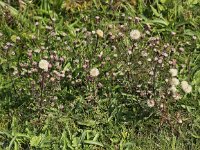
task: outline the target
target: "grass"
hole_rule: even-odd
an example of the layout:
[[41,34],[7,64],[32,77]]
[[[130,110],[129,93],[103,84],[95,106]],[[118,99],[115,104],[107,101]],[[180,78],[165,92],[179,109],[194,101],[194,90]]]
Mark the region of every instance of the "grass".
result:
[[[115,2],[100,1],[94,0],[80,5],[80,1],[76,1],[72,4],[65,1],[44,1],[26,2],[20,5],[14,1],[7,4],[1,0],[0,5],[0,51],[0,115],[1,119],[0,126],[0,149],[81,149],[85,150],[96,149],[131,150],[156,149],[165,150],[200,149],[200,129],[199,125],[200,121],[199,97],[200,93],[200,70],[199,29],[200,21],[198,8],[200,3],[195,1],[175,1],[169,0],[152,2],[140,0],[130,3],[125,1]],[[171,73],[170,69],[175,69],[178,73]],[[183,87],[183,81],[187,83]]]

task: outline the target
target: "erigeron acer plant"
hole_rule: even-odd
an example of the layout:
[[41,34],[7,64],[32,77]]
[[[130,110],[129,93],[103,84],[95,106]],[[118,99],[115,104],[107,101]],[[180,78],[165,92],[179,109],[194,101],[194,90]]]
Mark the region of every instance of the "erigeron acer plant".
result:
[[[27,50],[23,59],[19,61],[18,67],[12,74],[25,81],[24,87],[26,87],[26,91],[38,108],[53,107],[58,105],[57,101],[58,97],[67,101],[68,97],[63,97],[69,90],[74,97],[81,96],[85,99],[84,105],[90,105],[94,107],[103,99],[112,99],[114,94],[118,95],[117,102],[107,102],[107,108],[119,105],[127,106],[131,105],[135,110],[135,114],[144,112],[152,113],[160,117],[160,124],[166,122],[170,124],[181,123],[181,114],[178,118],[169,113],[178,108],[178,104],[184,95],[183,91],[189,94],[192,90],[190,83],[186,84],[179,78],[179,61],[177,55],[184,53],[184,46],[179,40],[179,45],[175,45],[176,34],[172,33],[174,37],[173,41],[167,41],[161,36],[152,31],[152,27],[148,24],[143,24],[141,19],[137,17],[133,19],[131,17],[128,23],[120,24],[110,24],[104,27],[97,25],[101,22],[101,18],[98,18],[98,22],[95,29],[89,29],[85,28],[76,30],[76,38],[67,39],[68,34],[58,34],[55,30],[53,25],[45,26],[45,30],[46,36],[41,41],[37,40],[37,35],[32,40],[38,46],[29,48],[27,43],[26,48]],[[125,100],[124,95],[130,95],[135,96],[137,100],[132,102]],[[5,44],[5,49],[12,46],[12,44]],[[36,23],[36,28],[39,28],[40,23]],[[145,118],[145,113],[140,115]],[[24,88],[18,88],[19,92]],[[180,115],[182,110],[178,110]],[[62,109],[66,108],[62,105]]]

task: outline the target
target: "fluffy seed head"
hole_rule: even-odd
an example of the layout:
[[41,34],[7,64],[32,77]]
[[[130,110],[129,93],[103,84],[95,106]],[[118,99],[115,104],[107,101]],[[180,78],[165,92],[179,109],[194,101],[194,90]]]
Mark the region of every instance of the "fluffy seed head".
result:
[[97,77],[99,74],[99,70],[96,68],[94,68],[90,70],[90,76],[93,77]]
[[49,62],[47,60],[41,59],[43,60],[40,60],[39,64],[39,68],[40,68],[47,72],[48,70]]
[[155,101],[151,99],[152,100],[147,100],[147,103],[148,107],[152,108],[153,107],[155,106]]
[[96,32],[96,33],[99,37],[103,38],[104,33],[103,32],[102,30],[98,29]]
[[133,30],[130,32],[130,36],[132,40],[138,40],[141,36],[141,34],[139,30]]
[[182,81],[181,83],[181,87],[184,92],[187,93],[191,93],[192,91],[192,87],[193,86],[189,85],[187,81]]
[[180,82],[179,81],[177,78],[172,78],[170,83],[171,83],[172,86],[178,86]]
[[177,76],[178,72],[178,70],[177,69],[173,69],[173,68],[169,70],[169,72],[173,78],[174,77]]

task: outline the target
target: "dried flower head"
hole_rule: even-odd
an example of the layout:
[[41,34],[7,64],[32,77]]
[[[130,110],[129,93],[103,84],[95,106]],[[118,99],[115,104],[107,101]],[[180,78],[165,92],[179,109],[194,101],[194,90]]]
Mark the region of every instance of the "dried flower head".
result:
[[169,70],[169,72],[173,78],[174,77],[177,76],[178,72],[178,70],[177,69],[173,69],[173,68]]
[[150,108],[155,106],[155,101],[152,99],[148,100],[147,101],[148,108],[149,106]]
[[170,91],[174,94],[177,92],[177,88],[173,85],[170,87]]
[[170,83],[171,83],[172,86],[176,86],[179,85],[180,82],[179,81],[177,78],[172,78]]
[[130,32],[130,36],[132,40],[136,40],[140,38],[141,36],[141,34],[139,30],[133,30]]
[[181,87],[184,92],[187,93],[191,93],[192,89],[192,86],[187,83],[189,82],[185,81],[182,81],[181,83]]
[[98,29],[96,32],[96,33],[99,37],[103,38],[103,34],[104,35],[102,30]]
[[90,76],[93,77],[97,77],[99,74],[99,70],[96,68],[94,68],[90,70]]
[[40,60],[39,64],[39,68],[43,69],[44,71],[48,71],[49,62],[47,60],[41,59],[43,60]]

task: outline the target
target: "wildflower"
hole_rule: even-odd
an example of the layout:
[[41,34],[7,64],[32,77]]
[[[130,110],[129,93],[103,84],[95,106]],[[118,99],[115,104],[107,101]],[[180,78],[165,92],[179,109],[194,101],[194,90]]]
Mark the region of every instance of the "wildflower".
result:
[[183,122],[181,118],[178,118],[177,121],[179,124],[182,124]]
[[132,51],[130,50],[128,50],[128,54],[131,55],[132,53]]
[[182,90],[186,93],[191,93],[192,89],[192,87],[193,86],[189,85],[187,81],[182,81],[181,84]]
[[184,48],[180,47],[179,50],[181,52],[185,51],[184,50]]
[[47,60],[41,59],[43,60],[40,60],[39,64],[39,68],[43,69],[44,71],[48,71],[49,62]]
[[142,57],[147,57],[148,55],[148,53],[144,51],[141,52]]
[[173,98],[176,100],[180,100],[182,98],[180,94],[176,92],[176,93],[173,94]]
[[99,70],[96,68],[94,68],[90,70],[90,76],[95,77],[97,77],[99,74]]
[[162,102],[160,105],[160,108],[164,108],[164,104]]
[[177,90],[175,86],[173,84],[170,89],[170,90],[174,95],[177,91]]
[[196,36],[192,36],[193,40],[196,40],[198,38]]
[[152,100],[147,100],[147,103],[148,107],[152,108],[153,107],[155,106],[155,101],[151,99]]
[[17,69],[15,68],[14,67],[13,75],[17,75],[19,73]]
[[139,30],[133,30],[130,32],[130,36],[132,40],[136,40],[140,38],[141,36],[141,34]]
[[118,57],[118,55],[116,54],[112,55],[115,57]]
[[41,50],[39,49],[35,49],[34,52],[36,53],[40,53]]
[[148,58],[147,61],[151,62],[152,61],[151,58]]
[[98,56],[100,59],[101,59],[103,55],[103,51],[102,50]]
[[176,32],[173,32],[172,30],[171,35],[175,36],[173,35],[176,35]]
[[171,83],[172,86],[176,86],[179,85],[180,82],[179,81],[177,78],[172,78],[170,83]]
[[142,65],[142,62],[140,61],[137,62],[139,63],[137,64]]
[[103,31],[99,29],[96,31],[96,33],[99,37],[103,38]]
[[177,69],[173,69],[173,68],[169,70],[169,72],[173,78],[174,77],[177,76],[178,72],[178,70]]

